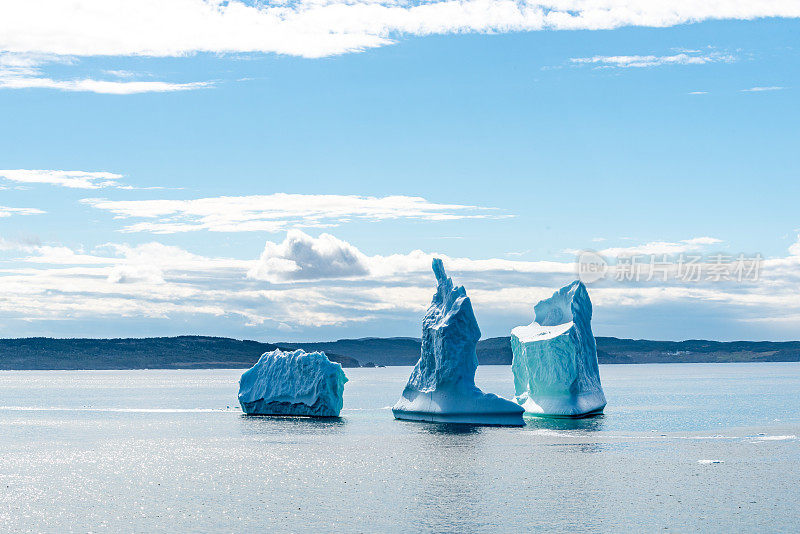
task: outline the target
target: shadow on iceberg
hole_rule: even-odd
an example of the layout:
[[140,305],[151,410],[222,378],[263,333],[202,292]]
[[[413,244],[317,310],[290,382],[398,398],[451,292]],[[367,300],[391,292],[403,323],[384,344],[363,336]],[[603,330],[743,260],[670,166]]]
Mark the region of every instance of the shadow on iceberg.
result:
[[433,259],[432,266],[438,282],[437,291],[423,320],[421,356],[414,368],[400,399],[392,409],[395,417],[399,419],[432,422],[508,426],[524,426],[522,415],[524,410],[515,403],[492,394],[485,393],[475,386],[474,377],[477,366],[476,345],[481,336],[470,301],[463,286],[454,287],[453,282],[446,274],[441,259]]
[[516,402],[525,408],[525,415],[554,418],[578,418],[595,416],[602,413],[606,403],[600,380],[595,339],[591,329],[592,305],[583,282],[575,281],[556,292],[548,299],[543,300],[534,307],[534,321],[529,325],[514,328],[511,333],[512,369],[515,384]]

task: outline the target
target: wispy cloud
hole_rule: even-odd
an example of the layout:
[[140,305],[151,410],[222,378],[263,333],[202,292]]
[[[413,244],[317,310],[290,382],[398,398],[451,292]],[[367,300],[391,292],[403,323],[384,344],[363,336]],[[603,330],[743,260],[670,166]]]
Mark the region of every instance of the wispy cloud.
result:
[[694,91],[687,93],[690,95],[704,95],[709,93],[706,91]]
[[91,198],[81,200],[85,204],[112,213],[119,218],[147,219],[124,227],[125,232],[148,232],[164,234],[205,230],[217,232],[280,231],[293,227],[332,227],[353,219],[374,221],[396,219],[411,219],[431,221],[440,221],[477,218],[492,218],[509,217],[494,209],[468,205],[434,203],[420,197],[399,196],[369,197],[346,195],[311,195],[278,193],[270,195],[229,196],[184,200],[138,200],[122,201]]
[[[31,88],[52,89],[73,92],[89,92],[102,94],[125,95],[155,92],[172,92],[198,89],[212,86],[213,82],[174,83],[159,81],[135,81],[103,80],[94,78],[54,79],[44,73],[43,66],[52,63],[75,63],[74,59],[69,57],[37,54],[21,54],[5,53],[0,55],[0,88],[11,89],[27,89]],[[106,71],[113,77],[129,77],[134,74],[123,71]]]
[[0,218],[4,218],[9,217],[13,215],[25,215],[42,214],[46,212],[39,209],[33,208],[21,208],[2,206],[0,204]]
[[741,92],[763,92],[776,91],[784,89],[784,87],[780,86],[758,86],[745,89],[741,90]]
[[695,251],[703,249],[707,247],[721,244],[722,240],[712,237],[702,236],[675,242],[663,241],[653,241],[639,245],[627,247],[611,247],[598,251],[598,254],[608,257],[615,257],[639,255],[671,255]]
[[[90,190],[108,188],[128,190],[154,190],[169,189],[162,186],[156,186],[140,187],[122,183],[123,175],[111,172],[101,171],[76,171],[33,169],[8,169],[0,171],[0,188],[3,188],[2,180],[19,184],[46,184],[74,189],[86,189]],[[16,186],[17,189],[27,189],[27,186]]]
[[113,76],[119,78],[129,78],[136,77],[137,73],[131,71],[125,70],[104,70],[103,72],[108,75]]
[[469,32],[509,32],[551,30],[604,30],[630,26],[664,27],[707,20],[729,19],[746,20],[762,17],[800,17],[800,6],[795,0],[764,0],[757,2],[719,0],[713,3],[627,0],[567,0],[558,2],[527,0],[443,0],[398,2],[394,0],[311,0],[262,2],[186,0],[179,2],[140,0],[134,4],[121,0],[85,0],[78,5],[58,0],[14,2],[0,17],[0,49],[81,56],[116,55],[180,56],[196,52],[235,53],[265,52],[310,57],[328,56],[388,45],[404,35],[451,34]]
[[0,178],[13,182],[29,184],[48,184],[80,189],[98,189],[108,187],[124,187],[119,181],[123,175],[107,172],[77,171],[50,170],[9,169],[0,171]]
[[[716,238],[705,236],[676,241],[652,241],[636,245],[625,247],[611,247],[596,251],[596,253],[607,258],[611,258],[641,255],[671,255],[702,250],[708,247],[723,244],[722,240]],[[578,256],[583,250],[576,249],[565,249],[562,253]],[[621,238],[628,240],[629,238]]]
[[[581,65],[592,65],[599,68],[643,68],[670,65],[699,65],[722,62],[731,62],[737,59],[733,55],[714,52],[706,53],[692,51],[669,55],[629,55],[607,56],[598,56],[575,58],[570,59],[570,63]],[[701,94],[697,92],[692,94]]]
[[107,81],[92,79],[64,80],[55,80],[44,77],[9,77],[0,75],[0,88],[13,89],[42,88],[76,92],[89,92],[102,94],[125,95],[156,92],[170,92],[192,90],[211,86],[211,82],[173,83],[154,81],[135,81],[127,82]]

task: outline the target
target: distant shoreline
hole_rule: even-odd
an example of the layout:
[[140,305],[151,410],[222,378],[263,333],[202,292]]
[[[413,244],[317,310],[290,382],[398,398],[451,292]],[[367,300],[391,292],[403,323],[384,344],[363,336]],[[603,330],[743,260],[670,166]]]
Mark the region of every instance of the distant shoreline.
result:
[[[30,338],[0,339],[0,370],[87,370],[247,368],[253,365],[263,353],[278,348],[325,352],[329,358],[345,367],[409,366],[416,364],[420,351],[420,339],[406,337],[349,339],[327,342],[305,343],[278,342],[272,343],[207,336],[178,336],[174,337],[102,339],[79,338]],[[779,342],[751,341],[722,342],[699,340],[679,341],[653,341],[597,337],[598,359],[601,364],[773,362],[800,362],[800,341]],[[509,337],[481,339],[476,349],[480,365],[507,365],[512,362]]]

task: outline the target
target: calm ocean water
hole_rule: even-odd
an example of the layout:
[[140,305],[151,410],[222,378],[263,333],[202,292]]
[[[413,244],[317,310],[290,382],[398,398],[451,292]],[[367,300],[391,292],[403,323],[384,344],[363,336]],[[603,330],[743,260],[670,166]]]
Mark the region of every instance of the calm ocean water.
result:
[[[505,532],[545,528],[560,531],[797,531],[800,526],[800,364],[693,364],[600,366],[608,405],[605,416],[581,421],[531,420],[525,428],[482,428],[394,421],[389,407],[397,400],[411,368],[346,369],[345,407],[339,420],[317,421],[299,418],[248,418],[240,414],[236,399],[239,370],[161,371],[0,371],[0,523],[2,531],[97,532],[220,531],[349,531]],[[510,366],[485,366],[478,369],[477,383],[486,390],[510,397],[513,389]]]

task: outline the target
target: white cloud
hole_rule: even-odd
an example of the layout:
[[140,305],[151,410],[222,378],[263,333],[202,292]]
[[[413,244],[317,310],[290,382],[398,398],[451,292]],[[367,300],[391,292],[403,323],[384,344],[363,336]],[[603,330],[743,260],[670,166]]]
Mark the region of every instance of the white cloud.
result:
[[310,0],[245,3],[241,1],[197,0],[143,0],[133,3],[122,0],[84,0],[78,3],[55,0],[28,0],[6,3],[0,22],[0,49],[7,51],[81,56],[112,55],[180,56],[196,52],[266,52],[311,57],[327,56],[387,45],[403,35],[424,35],[472,32],[499,32],[553,30],[597,30],[633,26],[664,27],[707,20],[728,19],[747,20],[762,17],[800,17],[800,4],[795,0],[764,0],[757,2],[726,0],[706,2],[659,0],[561,0],[557,1],[467,0],[398,1],[394,0]]
[[0,178],[19,183],[33,183],[57,185],[70,188],[87,189],[98,189],[106,187],[121,187],[120,180],[123,175],[107,172],[68,171],[58,170],[38,170],[16,169],[14,170],[0,170]]
[[467,258],[456,258],[438,253],[432,253],[415,250],[405,254],[379,255],[368,256],[351,244],[328,234],[321,234],[317,239],[297,230],[290,230],[282,243],[267,242],[260,258],[248,271],[249,278],[277,283],[288,283],[312,280],[335,279],[343,280],[352,279],[386,282],[413,278],[429,273],[433,257],[443,258],[451,269],[464,273],[487,273],[492,272],[554,274],[561,275],[574,272],[574,266],[557,262],[541,261],[534,262],[502,259],[498,258],[479,260]]
[[0,251],[8,251],[31,252],[35,250],[40,244],[37,240],[32,239],[24,240],[7,239],[0,236]]
[[709,93],[706,91],[694,91],[687,93],[690,95],[704,95]]
[[65,246],[57,245],[23,245],[19,250],[31,254],[22,260],[31,263],[58,265],[106,265],[115,263],[120,260],[114,258],[104,257],[86,253],[82,250],[76,250]]
[[132,81],[128,82],[108,81],[87,78],[74,80],[55,80],[45,77],[10,77],[0,75],[0,88],[15,89],[40,88],[55,89],[74,92],[90,92],[104,94],[125,95],[156,92],[170,92],[190,90],[208,87],[214,84],[208,82],[174,83],[155,81]]
[[[569,59],[574,64],[588,64],[603,68],[642,68],[669,65],[699,65],[718,62],[730,62],[735,60],[734,56],[727,54],[722,54],[714,52],[704,54],[693,51],[664,56],[644,55],[595,56]],[[692,94],[704,94],[704,92],[693,92]]]
[[432,203],[423,198],[405,196],[365,197],[349,195],[311,195],[278,193],[273,195],[232,196],[205,198],[190,200],[143,200],[117,201],[102,199],[82,199],[85,204],[113,213],[117,218],[135,218],[147,220],[124,227],[125,232],[148,232],[164,234],[204,230],[219,232],[233,232],[256,231],[277,232],[292,227],[331,227],[353,219],[373,221],[404,218],[431,221],[438,221],[477,218],[506,217],[489,208],[466,205]]
[[291,280],[300,280],[334,278],[346,278],[368,274],[367,258],[355,247],[328,234],[321,234],[318,238],[314,238],[298,230],[290,230],[282,243],[278,244],[268,241],[256,265],[248,271],[248,276],[255,279],[277,282]]
[[115,70],[105,70],[103,71],[105,74],[119,78],[131,78],[137,76],[137,73],[131,71],[125,70]]
[[[170,92],[192,90],[212,86],[213,82],[174,83],[158,81],[132,81],[104,80],[89,78],[79,78],[63,80],[57,80],[45,75],[42,66],[52,63],[75,63],[71,57],[62,57],[45,54],[26,54],[2,53],[0,57],[0,88],[13,89],[43,88],[74,92],[89,92],[103,94],[123,95],[156,92]],[[126,76],[125,71],[107,71],[112,77],[121,77]]]
[[163,273],[159,268],[149,265],[118,265],[113,267],[107,278],[108,282],[117,284],[124,283],[129,283],[144,282],[152,284],[159,284],[164,283]]
[[63,55],[44,53],[11,53],[0,49],[0,73],[16,74],[22,76],[31,76],[39,73],[38,66],[47,63],[72,64],[76,62],[74,58]]
[[741,90],[741,92],[763,92],[776,91],[784,89],[784,87],[778,86],[755,86],[757,87],[752,87],[748,89]]
[[691,246],[700,245],[714,245],[722,243],[723,241],[717,238],[710,237],[706,236],[702,236],[680,241],[683,243]]
[[3,206],[0,205],[0,218],[9,217],[13,215],[25,215],[42,214],[46,212],[35,208],[19,208]]
[[247,273],[250,278],[276,283],[328,279],[394,280],[429,272],[433,257],[443,258],[451,268],[460,272],[559,273],[574,272],[573,268],[557,262],[540,261],[536,262],[499,259],[476,260],[468,258],[454,258],[440,253],[427,253],[417,249],[406,254],[378,255],[368,256],[352,245],[329,234],[321,234],[317,239],[297,230],[290,230],[282,243],[267,242],[260,258]]
[[798,234],[797,241],[789,247],[789,252],[791,256],[800,256],[800,234]]
[[[138,187],[121,183],[122,175],[110,172],[100,171],[75,171],[53,170],[17,169],[0,170],[0,181],[5,180],[10,182],[26,184],[46,184],[60,186],[75,189],[93,189],[112,188],[126,190],[161,190],[169,188],[161,186]],[[15,189],[30,189],[26,186],[16,186]],[[1,184],[0,189],[5,189]]]

